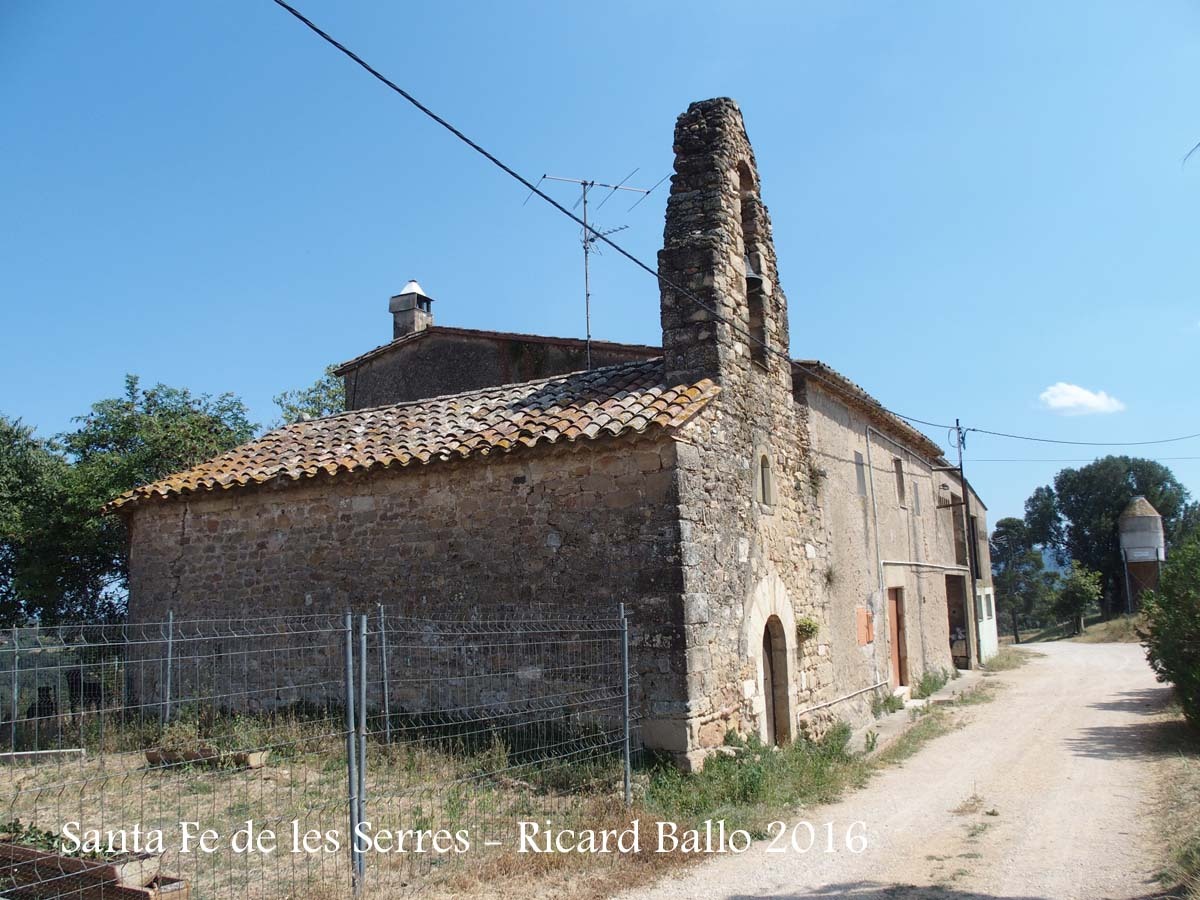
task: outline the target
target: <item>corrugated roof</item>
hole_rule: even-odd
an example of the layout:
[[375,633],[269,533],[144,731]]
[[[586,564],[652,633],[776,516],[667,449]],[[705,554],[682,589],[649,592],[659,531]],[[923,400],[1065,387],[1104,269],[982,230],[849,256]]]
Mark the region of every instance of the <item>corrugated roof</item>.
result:
[[628,363],[546,379],[346,413],[285,426],[187,470],[121,495],[104,508],[110,512],[147,500],[282,480],[298,481],[319,475],[487,456],[544,443],[595,439],[655,428],[676,428],[692,417],[720,391],[709,378],[692,384],[665,385],[661,359]]

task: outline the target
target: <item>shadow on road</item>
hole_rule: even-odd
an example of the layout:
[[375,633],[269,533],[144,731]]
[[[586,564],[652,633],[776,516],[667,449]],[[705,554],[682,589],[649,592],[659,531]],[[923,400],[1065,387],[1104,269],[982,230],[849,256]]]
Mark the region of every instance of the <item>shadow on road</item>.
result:
[[[1043,895],[1002,895],[955,888],[950,886],[923,886],[908,884],[888,884],[865,881],[855,881],[825,885],[819,888],[792,893],[782,893],[766,895],[752,894],[731,895],[727,900],[778,900],[782,898],[818,898],[849,897],[858,900],[920,900],[925,897],[934,900],[1057,900]],[[1169,900],[1171,893],[1156,892],[1144,895],[1137,900]]]
[[1117,725],[1101,725],[1085,728],[1077,735],[1066,739],[1066,744],[1076,756],[1103,759],[1121,756],[1148,760],[1182,752],[1194,753],[1195,749],[1188,729],[1182,718],[1162,718],[1171,696],[1171,689],[1164,686],[1120,693],[1113,699],[1092,704],[1090,708],[1119,713],[1130,713],[1153,718]]
[[732,896],[727,900],[767,900],[767,898],[809,898],[850,897],[859,900],[917,900],[921,898],[936,898],[940,900],[1053,900],[1040,895],[1007,895],[987,894],[945,886],[921,886],[909,884],[889,884],[861,881],[825,885],[816,889],[799,892],[764,895],[741,894]]
[[1170,701],[1171,689],[1165,686],[1123,692],[1117,695],[1115,699],[1091,704],[1090,708],[1101,710],[1119,712],[1128,712],[1145,715],[1154,715],[1162,712]]

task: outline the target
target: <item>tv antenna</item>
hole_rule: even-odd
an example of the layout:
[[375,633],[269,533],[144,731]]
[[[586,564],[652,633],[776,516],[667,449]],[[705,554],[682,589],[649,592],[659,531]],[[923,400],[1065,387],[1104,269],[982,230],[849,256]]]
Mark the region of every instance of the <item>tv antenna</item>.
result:
[[638,172],[636,168],[616,184],[608,184],[591,180],[544,175],[539,179],[537,186],[546,180],[575,184],[580,187],[580,197],[571,209],[575,209],[582,205],[582,216],[583,228],[581,241],[583,249],[585,300],[586,367],[589,371],[592,367],[590,313],[590,256],[593,250],[593,245],[597,240],[628,228],[624,225],[601,231],[588,223],[589,195],[592,190],[598,188],[609,192],[595,208],[599,209],[619,191],[641,194],[628,211],[633,209],[664,181],[665,177],[649,189],[634,187],[625,183]]

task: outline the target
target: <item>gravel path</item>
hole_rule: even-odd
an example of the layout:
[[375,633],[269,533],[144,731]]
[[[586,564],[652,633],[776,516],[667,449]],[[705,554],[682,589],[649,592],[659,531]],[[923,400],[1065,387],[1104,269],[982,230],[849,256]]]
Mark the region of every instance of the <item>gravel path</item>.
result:
[[[808,852],[768,853],[762,841],[743,854],[717,857],[651,888],[624,895],[632,900],[792,897],[916,898],[923,897],[976,900],[1140,898],[1155,896],[1154,867],[1158,854],[1146,809],[1154,790],[1155,766],[1151,738],[1168,690],[1156,682],[1139,645],[1061,643],[1037,645],[1044,657],[992,679],[1003,687],[993,702],[970,708],[968,725],[931,742],[908,761],[877,776],[865,788],[832,805],[807,811],[803,818],[817,827],[818,849]],[[856,854],[844,849],[845,828],[856,821],[866,822],[867,850]],[[822,853],[828,822],[834,822],[837,852]],[[801,829],[801,847],[809,839]]]

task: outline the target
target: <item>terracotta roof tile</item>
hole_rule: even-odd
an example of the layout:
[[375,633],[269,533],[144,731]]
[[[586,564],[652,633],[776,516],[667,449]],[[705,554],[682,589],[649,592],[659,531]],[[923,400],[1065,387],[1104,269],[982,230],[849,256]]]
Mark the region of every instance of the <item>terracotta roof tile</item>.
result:
[[151,499],[279,480],[301,480],[318,474],[424,464],[558,442],[640,432],[652,426],[667,429],[682,425],[717,395],[719,388],[708,379],[689,385],[665,386],[661,359],[651,359],[545,379],[395,405],[355,411],[285,426],[185,471],[125,493],[108,504],[104,511],[112,511]]

